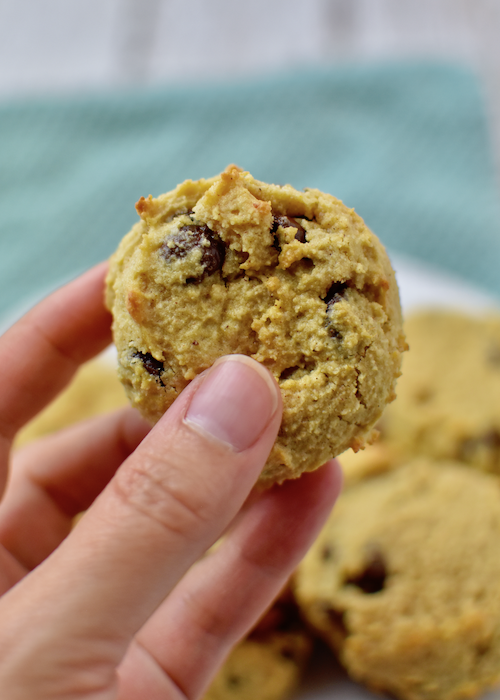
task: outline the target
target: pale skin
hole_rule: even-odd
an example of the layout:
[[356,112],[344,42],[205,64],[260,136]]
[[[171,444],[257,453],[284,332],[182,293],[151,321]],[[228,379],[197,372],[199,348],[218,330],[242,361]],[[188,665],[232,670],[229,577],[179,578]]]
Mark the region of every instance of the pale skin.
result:
[[[67,385],[80,365],[111,343],[110,317],[102,302],[106,264],[101,264],[39,304],[0,339],[0,661],[0,697],[4,700],[194,700],[200,697],[232,646],[247,632],[278,593],[317,534],[341,489],[340,467],[333,460],[317,471],[260,494],[253,488],[279,429],[282,409],[279,391],[271,375],[251,359],[236,356],[220,361],[191,383],[152,430],[132,408],[87,421],[12,453],[14,435]],[[223,544],[205,557],[206,550],[225,532]],[[75,514],[88,510],[76,527],[70,530]]]

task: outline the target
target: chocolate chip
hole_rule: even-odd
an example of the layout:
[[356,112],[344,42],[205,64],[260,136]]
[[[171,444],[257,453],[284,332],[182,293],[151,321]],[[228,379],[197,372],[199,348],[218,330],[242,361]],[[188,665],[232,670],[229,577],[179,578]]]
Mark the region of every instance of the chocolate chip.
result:
[[283,658],[293,661],[298,661],[298,656],[299,656],[296,649],[295,649],[290,646],[286,646],[285,644],[285,646],[281,648],[280,653]]
[[326,613],[328,620],[333,630],[337,632],[341,638],[345,638],[348,633],[344,620],[344,613],[329,606],[324,608],[324,612]]
[[485,435],[483,439],[486,444],[490,447],[494,449],[500,449],[500,432],[496,429],[492,429]]
[[272,632],[290,632],[300,628],[302,624],[298,608],[291,594],[284,597],[278,598],[270,608],[254,627],[250,634],[251,639],[258,639],[263,637]]
[[297,228],[292,218],[283,215],[279,216],[273,215],[273,224],[271,230],[273,233],[277,232],[280,225],[284,228],[293,227]]
[[213,274],[217,271],[222,269],[225,257],[225,246],[216,233],[211,230],[207,225],[193,225],[191,226],[183,226],[178,233],[168,237],[160,248],[161,254],[166,261],[172,258],[183,258],[195,248],[200,248],[202,252],[200,263],[204,269],[200,277],[187,279],[187,283],[197,283],[202,281],[205,277]]
[[241,676],[235,674],[231,674],[227,676],[227,685],[231,688],[236,688],[240,686],[242,682],[242,680]]
[[328,309],[332,307],[336,303],[342,300],[344,293],[347,288],[347,284],[342,282],[334,282],[329,289],[324,299]]
[[435,394],[433,390],[429,387],[421,386],[416,390],[414,397],[417,404],[424,404],[430,402],[434,398]]
[[294,218],[282,215],[284,216],[273,216],[273,225],[271,231],[272,233],[276,233],[279,226],[286,228],[292,227],[298,229],[295,235],[295,239],[300,241],[302,243],[306,243],[306,232],[302,225]]
[[343,298],[342,294],[338,293],[336,293],[328,300],[327,304],[327,308],[328,312],[334,305],[335,304],[342,300]]
[[320,553],[320,557],[322,561],[332,561],[334,557],[334,547],[331,545],[324,545]]
[[331,323],[326,324],[328,332],[331,338],[334,339],[340,340],[342,337],[341,333],[336,329],[335,329]]
[[355,575],[345,580],[345,583],[353,585],[357,587],[365,593],[370,594],[376,593],[382,591],[384,587],[387,574],[385,559],[381,551],[376,547],[371,547],[368,551],[362,571]]
[[500,433],[497,429],[493,428],[483,434],[463,440],[459,448],[457,455],[458,459],[468,462],[473,462],[477,454],[486,451],[492,454],[493,460],[497,457],[500,452]]
[[480,658],[486,655],[491,649],[491,640],[487,641],[488,640],[482,640],[475,644],[475,652],[477,657]]
[[139,351],[135,351],[132,357],[140,359],[144,367],[149,374],[158,378],[159,378],[160,384],[164,386],[161,380],[161,375],[164,371],[164,364],[160,361],[155,358],[149,353],[143,353]]
[[496,366],[500,366],[500,346],[492,344],[488,352],[487,357],[487,361],[491,364]]
[[334,327],[331,315],[334,305],[339,302],[344,298],[344,294],[347,287],[347,283],[335,282],[330,287],[324,299],[327,306],[326,313],[327,311],[326,320],[326,326],[329,333],[330,337],[338,339],[342,337],[338,330]]

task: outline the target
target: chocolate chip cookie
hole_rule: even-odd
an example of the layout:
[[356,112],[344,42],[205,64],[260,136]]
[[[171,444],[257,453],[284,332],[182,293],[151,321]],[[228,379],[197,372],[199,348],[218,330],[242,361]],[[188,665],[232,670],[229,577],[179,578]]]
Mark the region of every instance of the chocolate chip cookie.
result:
[[383,438],[401,452],[408,454],[421,454],[436,458],[449,458],[458,460],[485,471],[500,473],[500,316],[477,317],[450,311],[433,310],[412,315],[406,321],[405,328],[411,350],[405,357],[403,376],[398,384],[398,399],[396,405],[388,407],[382,420]]
[[288,589],[273,605],[248,636],[233,649],[204,696],[202,700],[273,700],[285,700],[298,685],[305,665],[312,651],[312,637],[299,618],[296,606]]
[[300,566],[296,576],[296,598],[308,620],[336,651],[351,676],[375,690],[408,700],[450,700],[473,697],[500,681],[500,558],[497,551],[500,534],[500,488],[496,477],[451,462],[433,463],[421,460],[354,484],[342,494],[328,523]]
[[97,358],[83,365],[79,370],[72,382],[56,399],[21,430],[16,437],[15,446],[19,447],[45,435],[55,432],[78,422],[129,405],[122,386],[118,380],[112,361],[107,358]]
[[344,478],[344,487],[349,486],[361,480],[386,472],[399,466],[404,460],[399,453],[395,450],[386,442],[379,440],[373,444],[368,446],[363,450],[356,453],[349,449],[337,458],[341,465]]
[[234,353],[248,354],[268,368],[278,380],[285,404],[280,432],[261,477],[261,484],[279,482],[313,469],[350,446],[357,449],[364,445],[385,405],[394,398],[395,383],[400,371],[401,353],[405,349],[398,292],[391,266],[382,244],[355,213],[333,197],[313,189],[300,192],[289,186],[268,185],[231,165],[221,175],[207,180],[187,181],[160,197],[141,198],[136,206],[141,219],[125,237],[111,259],[107,287],[107,304],[114,317],[113,330],[119,358],[119,375],[134,406],[151,422],[156,422],[192,378],[213,364],[219,356]]

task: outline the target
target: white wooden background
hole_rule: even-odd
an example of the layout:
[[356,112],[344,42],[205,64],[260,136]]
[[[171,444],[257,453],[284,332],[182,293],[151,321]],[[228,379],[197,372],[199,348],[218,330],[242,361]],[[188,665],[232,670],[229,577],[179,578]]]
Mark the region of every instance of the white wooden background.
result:
[[0,96],[108,88],[116,85],[142,84],[257,74],[321,62],[350,62],[390,58],[431,57],[458,59],[474,65],[484,80],[497,160],[500,165],[500,0],[0,0]]

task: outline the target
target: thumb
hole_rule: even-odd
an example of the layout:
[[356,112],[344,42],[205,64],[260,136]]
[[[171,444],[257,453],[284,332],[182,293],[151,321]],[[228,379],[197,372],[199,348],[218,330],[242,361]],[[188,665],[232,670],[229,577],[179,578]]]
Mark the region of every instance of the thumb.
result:
[[273,445],[281,420],[281,399],[277,384],[267,370],[246,356],[232,355],[218,361],[212,368],[192,382],[123,465],[72,533],[50,557],[0,600],[0,697],[8,676],[10,684],[22,677],[24,683],[32,683],[40,698],[40,683],[52,683],[46,697],[62,692],[59,683],[98,683],[100,688],[115,682],[115,670],[135,634],[190,567],[219,536],[236,515],[258,477]]

